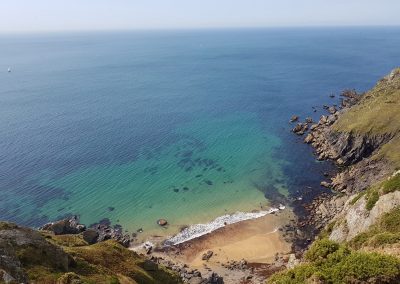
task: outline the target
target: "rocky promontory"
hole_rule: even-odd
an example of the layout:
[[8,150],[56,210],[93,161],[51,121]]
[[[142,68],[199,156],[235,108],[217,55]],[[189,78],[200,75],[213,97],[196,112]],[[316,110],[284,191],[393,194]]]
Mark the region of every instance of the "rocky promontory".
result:
[[400,129],[400,69],[395,69],[377,83],[375,87],[363,94],[350,90],[342,92],[340,106],[323,106],[327,113],[321,116],[318,122],[304,129],[310,129],[304,138],[304,142],[311,145],[314,149],[317,160],[330,160],[336,164],[338,172],[327,181],[322,181],[321,186],[330,190],[332,194],[321,194],[308,207],[310,214],[305,222],[322,230],[314,242],[302,256],[302,261],[294,269],[278,273],[269,279],[269,283],[400,283]]

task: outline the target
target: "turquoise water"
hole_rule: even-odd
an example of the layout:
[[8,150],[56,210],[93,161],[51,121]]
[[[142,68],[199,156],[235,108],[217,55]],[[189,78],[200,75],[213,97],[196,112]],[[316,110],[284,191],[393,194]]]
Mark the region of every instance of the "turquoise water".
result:
[[[130,231],[143,228],[145,234],[172,234],[185,225],[209,221],[223,214],[269,207],[270,202],[301,195],[313,196],[322,190],[318,186],[323,171],[300,139],[291,135],[288,119],[294,112],[303,116],[312,113],[315,119],[324,112],[311,113],[311,107],[333,102],[328,95],[346,88],[369,89],[379,77],[400,64],[400,28],[371,28],[367,29],[289,29],[145,32],[70,34],[0,35],[0,186],[2,197],[0,201],[0,218],[34,226],[72,214],[80,214],[82,223],[91,224],[106,218]],[[167,229],[158,228],[156,220],[166,218],[170,224]]]

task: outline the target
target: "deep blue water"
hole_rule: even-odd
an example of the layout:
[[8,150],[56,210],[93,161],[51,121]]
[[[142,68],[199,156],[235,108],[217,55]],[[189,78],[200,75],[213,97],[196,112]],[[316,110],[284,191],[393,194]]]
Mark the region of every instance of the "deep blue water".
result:
[[209,219],[227,211],[246,210],[265,200],[257,201],[268,191],[297,194],[310,185],[318,190],[317,185],[323,176],[308,147],[290,133],[289,117],[293,114],[318,118],[323,112],[312,113],[311,107],[336,102],[328,96],[348,87],[362,91],[371,88],[378,79],[400,64],[400,28],[312,28],[306,29],[266,29],[129,32],[100,33],[0,35],[0,218],[33,226],[70,214],[80,214],[87,224],[106,217],[131,229],[155,223],[157,217],[165,216],[177,225]]

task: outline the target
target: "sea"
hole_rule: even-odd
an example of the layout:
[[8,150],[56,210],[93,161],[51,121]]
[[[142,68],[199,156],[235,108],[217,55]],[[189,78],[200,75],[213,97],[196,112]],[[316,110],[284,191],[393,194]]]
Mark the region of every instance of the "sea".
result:
[[[100,221],[122,226],[127,232],[140,232],[143,237],[172,235],[192,224],[213,222],[222,216],[248,216],[252,212],[268,210],[281,203],[286,206],[295,200],[307,200],[327,190],[318,185],[330,167],[329,163],[317,161],[310,147],[291,131],[290,117],[295,114],[302,120],[309,116],[316,120],[324,113],[323,104],[339,104],[340,92],[345,89],[368,90],[383,76],[400,65],[400,27],[334,27],[328,28],[289,28],[86,32],[0,34],[0,219],[34,227],[71,215],[79,215],[81,222],[89,226]],[[160,227],[157,222],[161,218],[168,220],[167,227]]]

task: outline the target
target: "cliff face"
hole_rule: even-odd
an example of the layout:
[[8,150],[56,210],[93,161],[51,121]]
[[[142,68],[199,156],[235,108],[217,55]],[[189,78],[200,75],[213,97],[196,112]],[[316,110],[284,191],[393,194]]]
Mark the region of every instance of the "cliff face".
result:
[[170,284],[182,283],[179,277],[173,272],[143,258],[122,246],[116,241],[110,240],[90,245],[84,240],[82,234],[55,235],[49,232],[41,232],[0,221],[0,283],[50,283],[65,284],[72,283],[76,284],[83,283],[149,283]]
[[334,108],[329,108],[330,115],[322,116],[318,124],[313,125],[304,142],[312,144],[319,160],[331,159],[338,165],[339,173],[323,185],[335,190],[336,194],[315,205],[310,221],[317,226],[327,225],[306,253],[300,265],[291,270],[285,271],[271,278],[269,283],[400,283],[400,108],[400,69],[396,69],[379,81],[374,88],[360,96],[350,91],[345,92],[342,101],[342,110],[338,111]]
[[380,80],[374,88],[366,93],[351,107],[321,119],[318,125],[310,134],[312,138],[311,141],[320,159],[332,159],[340,166],[345,166],[339,174],[332,179],[332,186],[335,190],[350,193],[357,192],[364,189],[392,173],[400,166],[400,69],[395,69],[387,76]]

